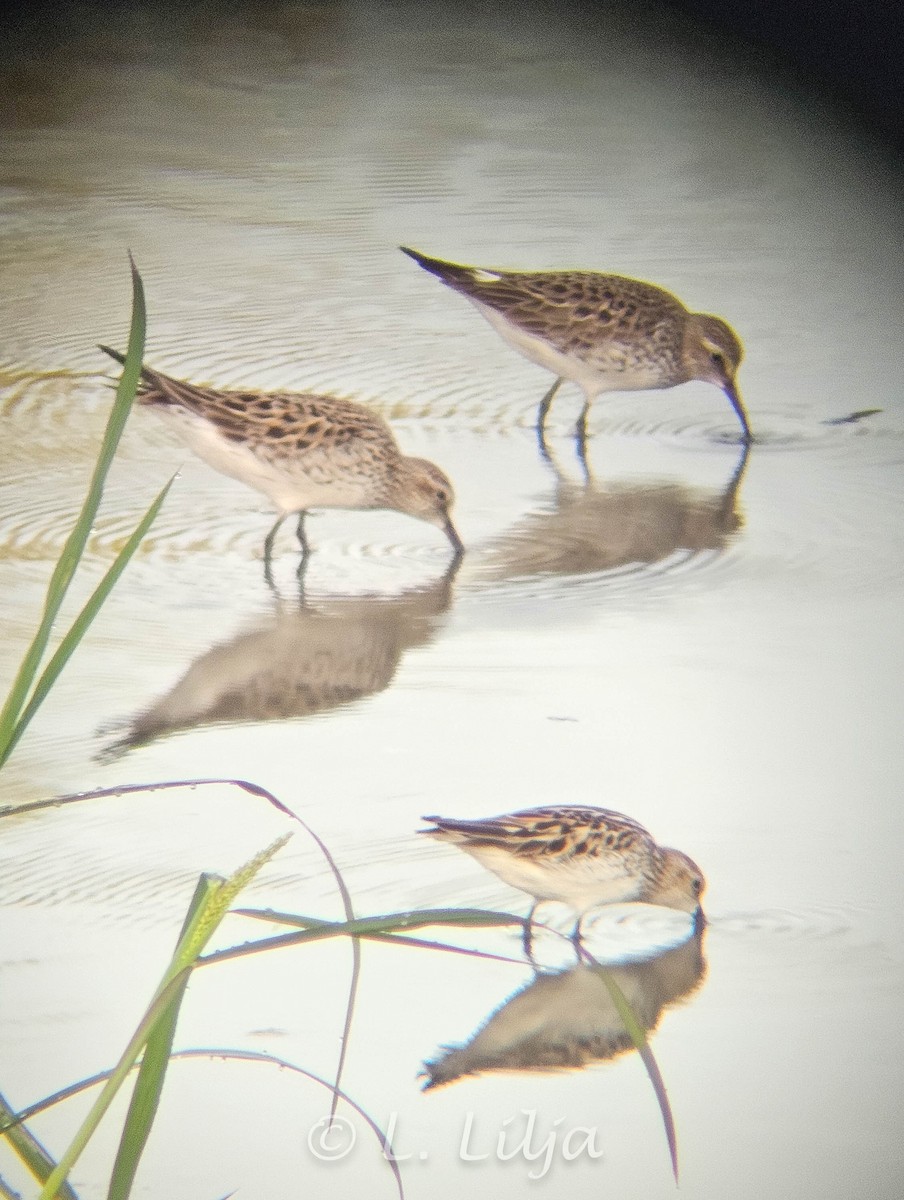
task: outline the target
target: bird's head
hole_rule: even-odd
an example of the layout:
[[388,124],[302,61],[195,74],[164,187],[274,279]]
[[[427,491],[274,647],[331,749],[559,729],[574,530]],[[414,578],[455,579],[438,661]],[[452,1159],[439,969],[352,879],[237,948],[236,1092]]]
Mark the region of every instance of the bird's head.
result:
[[689,379],[697,379],[714,384],[723,390],[733,407],[741,423],[745,442],[749,442],[752,437],[747,416],[738,391],[736,379],[743,356],[743,347],[740,340],[730,326],[720,318],[706,314],[692,313],[686,327],[683,352]]
[[705,886],[705,879],[701,870],[694,861],[681,851],[665,848],[662,852],[661,867],[654,892],[647,897],[648,902],[690,913],[699,921],[701,915],[701,899]]
[[402,460],[402,467],[396,487],[395,506],[405,513],[428,522],[443,530],[457,554],[462,554],[464,547],[451,521],[450,511],[454,503],[454,490],[448,478],[433,462],[419,458],[409,457]]

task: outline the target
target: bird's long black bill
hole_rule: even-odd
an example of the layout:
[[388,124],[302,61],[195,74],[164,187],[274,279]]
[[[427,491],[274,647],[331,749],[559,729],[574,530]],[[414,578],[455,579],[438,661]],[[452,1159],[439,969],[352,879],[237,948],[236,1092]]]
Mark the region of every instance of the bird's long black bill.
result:
[[726,383],[724,386],[724,391],[734,410],[741,424],[743,432],[743,442],[748,445],[753,441],[753,437],[746,411],[734,383]]
[[443,530],[449,541],[457,558],[461,557],[464,553],[465,547],[450,519],[448,518],[443,526]]

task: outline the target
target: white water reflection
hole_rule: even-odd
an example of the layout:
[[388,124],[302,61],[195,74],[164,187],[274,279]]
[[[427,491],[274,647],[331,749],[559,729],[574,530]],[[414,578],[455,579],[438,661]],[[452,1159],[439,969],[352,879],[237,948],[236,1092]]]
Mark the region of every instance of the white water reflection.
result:
[[642,961],[609,968],[581,965],[560,972],[540,974],[493,1012],[465,1046],[448,1048],[441,1056],[425,1065],[428,1089],[446,1084],[468,1075],[500,1070],[517,1071],[579,1069],[633,1050],[633,1043],[602,975],[604,971],[626,999],[645,1034],[652,1032],[665,1010],[698,989],[706,970],[702,931],[675,947]]
[[431,586],[394,597],[369,596],[337,598],[313,607],[303,599],[292,605],[280,603],[274,616],[203,652],[168,692],[130,722],[127,733],[116,740],[111,752],[132,748],[169,733],[218,722],[281,721],[329,712],[377,693],[390,685],[405,651],[431,643],[450,604],[454,572],[448,572]]

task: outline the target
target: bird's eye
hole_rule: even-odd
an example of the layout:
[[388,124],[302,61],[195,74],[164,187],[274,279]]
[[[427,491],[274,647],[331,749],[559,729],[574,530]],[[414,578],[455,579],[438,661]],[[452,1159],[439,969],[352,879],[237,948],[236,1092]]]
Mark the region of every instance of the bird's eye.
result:
[[725,359],[721,352],[717,351],[710,351],[710,357],[712,362],[721,369],[725,369]]
[[703,888],[703,880],[699,877],[694,877],[691,882],[692,889],[694,893],[699,895]]

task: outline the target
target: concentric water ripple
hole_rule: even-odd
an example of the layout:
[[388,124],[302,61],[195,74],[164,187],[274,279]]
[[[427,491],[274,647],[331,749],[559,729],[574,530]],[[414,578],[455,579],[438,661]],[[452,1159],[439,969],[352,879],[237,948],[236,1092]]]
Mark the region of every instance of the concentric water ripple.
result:
[[840,908],[825,907],[796,910],[771,909],[748,913],[733,913],[719,916],[714,925],[720,934],[745,937],[776,937],[798,940],[849,938],[857,927],[851,916]]

